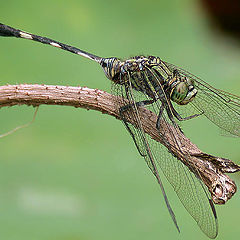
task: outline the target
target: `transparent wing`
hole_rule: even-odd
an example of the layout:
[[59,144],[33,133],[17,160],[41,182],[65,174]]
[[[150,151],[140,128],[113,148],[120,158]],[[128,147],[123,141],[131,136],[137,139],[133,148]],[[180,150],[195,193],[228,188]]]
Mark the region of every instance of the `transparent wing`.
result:
[[194,100],[188,104],[181,107],[192,108],[189,112],[194,111],[194,112],[203,113],[206,117],[220,128],[224,130],[228,133],[236,136],[240,136],[240,97],[214,88],[196,76],[172,64],[164,62],[172,71],[175,69],[179,70],[180,75],[185,76],[189,78],[194,80],[196,89],[197,88],[198,92]]
[[[145,133],[143,130],[140,117],[138,113],[137,102],[134,101],[133,90],[132,88],[124,88],[123,86],[117,85],[113,85],[114,93],[118,93],[122,98],[123,99],[128,99],[130,104],[125,106],[121,104],[117,106],[120,109],[124,106],[126,108],[123,113],[121,109],[120,114],[125,125],[125,126],[129,132],[133,139],[138,150],[140,154],[140,155],[144,157],[147,164],[155,176],[163,194],[166,205],[173,221],[178,231],[180,232],[176,219],[175,215],[171,207],[165,192],[154,158],[152,154],[153,154]],[[135,126],[132,125],[128,123],[127,119],[135,123]]]
[[217,237],[218,231],[217,216],[208,190],[202,182],[180,161],[171,155],[166,149],[166,148],[153,140],[152,139],[150,144],[153,148],[155,159],[157,160],[159,167],[169,181],[181,202],[184,206],[188,212],[194,219],[197,223],[200,228],[208,237],[213,238]]
[[[148,99],[148,97],[142,93],[138,92],[133,89],[127,89],[128,87],[118,85],[114,85],[113,88],[114,93],[126,99],[131,103],[135,103],[124,112],[124,118],[133,120],[135,126],[132,125],[123,120],[127,129],[130,133],[138,149],[140,154],[144,157],[146,162],[153,173],[156,177],[156,170],[158,176],[163,173],[172,186],[177,195],[184,206],[197,223],[201,229],[208,237],[213,238],[217,236],[218,231],[217,218],[215,210],[207,190],[200,180],[180,161],[171,155],[165,147],[159,143],[155,141],[143,131],[141,124],[141,119],[138,113],[138,108],[136,103]],[[156,102],[153,104],[145,107],[154,112],[158,115],[161,103]],[[165,112],[163,115],[163,121],[170,122]],[[174,222],[175,215],[169,209]],[[172,133],[172,138],[176,137]],[[177,142],[175,138],[173,142]],[[164,190],[162,194],[166,194]],[[168,201],[166,203],[168,206]]]

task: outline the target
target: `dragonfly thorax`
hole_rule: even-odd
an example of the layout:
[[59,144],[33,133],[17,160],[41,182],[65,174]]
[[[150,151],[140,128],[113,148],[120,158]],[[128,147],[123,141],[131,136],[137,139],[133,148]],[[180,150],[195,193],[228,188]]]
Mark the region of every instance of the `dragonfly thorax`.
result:
[[125,85],[125,87],[130,87],[149,96],[150,98],[155,99],[162,99],[164,96],[169,98],[173,101],[180,105],[184,105],[188,103],[193,100],[197,93],[197,90],[194,86],[193,80],[183,77],[179,74],[177,70],[170,69],[166,63],[162,61],[159,57],[149,56],[148,57],[142,56],[137,56],[123,61],[117,58],[102,58],[100,62],[106,76],[116,84]]
[[125,78],[129,77],[132,78],[134,74],[144,71],[145,71],[147,66],[150,67],[154,64],[156,64],[160,63],[160,59],[157,57],[149,56],[151,57],[140,56],[136,56],[134,57],[123,61],[119,59],[114,57],[110,58],[102,58],[100,62],[100,64],[102,67],[106,76],[111,80],[118,84],[122,84],[127,83]]

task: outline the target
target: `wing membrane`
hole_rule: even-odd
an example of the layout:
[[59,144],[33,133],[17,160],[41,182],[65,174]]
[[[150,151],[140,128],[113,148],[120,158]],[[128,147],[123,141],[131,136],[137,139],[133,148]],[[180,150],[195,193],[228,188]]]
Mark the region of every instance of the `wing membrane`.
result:
[[[175,224],[177,227],[175,216],[169,204],[164,190],[161,186],[160,173],[163,173],[172,186],[178,197],[188,212],[194,219],[205,234],[211,238],[216,238],[218,231],[218,227],[216,213],[207,189],[202,183],[201,180],[196,177],[196,173],[192,173],[183,163],[171,155],[165,147],[158,142],[154,141],[150,136],[146,134],[142,128],[141,118],[138,113],[138,108],[136,103],[148,99],[148,95],[138,92],[131,88],[130,72],[127,86],[114,85],[114,92],[126,99],[132,104],[124,113],[123,122],[132,136],[137,147],[141,155],[144,157],[147,164],[153,173],[155,175],[162,190],[168,209]],[[145,107],[152,111],[157,115],[161,104],[158,100],[150,106]],[[163,120],[171,124],[165,111],[162,117]],[[133,120],[135,126],[134,126],[127,122],[124,118]],[[172,133],[173,142],[177,142],[173,132]],[[169,130],[171,132],[170,127]]]
[[194,80],[196,89],[197,88],[198,92],[194,100],[185,106],[186,108],[190,107],[193,111],[198,112],[202,112],[206,117],[220,128],[231,134],[236,136],[240,136],[240,98],[237,96],[214,88],[196,76],[174,65],[164,62],[172,70],[177,69],[181,75],[189,78]]

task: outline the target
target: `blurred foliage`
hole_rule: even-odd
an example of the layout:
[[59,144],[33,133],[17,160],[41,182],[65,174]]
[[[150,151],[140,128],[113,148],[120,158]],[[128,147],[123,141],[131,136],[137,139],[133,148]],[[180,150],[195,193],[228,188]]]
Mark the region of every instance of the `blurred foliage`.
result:
[[[121,122],[98,112],[59,106],[41,106],[34,124],[0,140],[1,157],[0,162],[0,237],[5,240],[38,240],[49,239],[53,240],[130,239],[207,239],[184,209],[169,185],[166,183],[167,192],[182,230],[179,236],[170,219],[158,186],[144,161],[138,154],[133,143]],[[188,0],[161,1],[157,0],[120,1],[74,0],[64,1],[56,0],[48,1],[13,0],[1,2],[0,12],[1,22],[29,32],[49,37],[75,46],[100,56],[109,57],[114,56],[124,58],[140,54],[155,55],[167,61],[182,67],[199,76],[213,86],[239,95],[240,57],[240,49],[229,39],[216,35],[208,27],[207,20],[198,1]],[[98,65],[88,60],[51,47],[20,39],[0,38],[1,84],[29,83],[86,86],[110,91],[111,84],[106,78]],[[221,137],[218,129],[204,118],[191,120],[183,125],[188,137],[204,151],[214,155],[228,158],[239,163],[238,138]],[[240,206],[239,192],[224,206],[217,206],[220,230],[218,239],[235,239],[240,233],[238,222]],[[1,109],[1,134],[31,120],[34,111],[32,107],[21,106]],[[232,175],[239,186],[239,174]]]

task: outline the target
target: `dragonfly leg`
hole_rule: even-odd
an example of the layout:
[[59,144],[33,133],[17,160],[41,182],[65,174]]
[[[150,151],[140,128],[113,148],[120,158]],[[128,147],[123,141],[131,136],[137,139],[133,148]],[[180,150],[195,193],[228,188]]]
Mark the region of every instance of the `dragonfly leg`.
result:
[[160,121],[162,117],[163,112],[165,108],[164,104],[162,102],[162,105],[161,105],[157,120],[156,127],[159,131],[160,128]]
[[169,104],[166,104],[166,110],[169,118],[173,124],[175,128],[180,130],[182,132],[181,128],[179,127],[174,118],[175,115],[174,114],[171,107],[170,108]]
[[197,117],[205,113],[204,112],[203,110],[201,113],[192,115],[190,116],[185,117],[181,117],[179,113],[175,110],[172,104],[171,105],[171,109],[174,116],[180,121],[189,120],[193,118]]
[[152,104],[152,103],[156,101],[154,100],[147,100],[143,101],[137,102],[134,104],[128,104],[119,108],[119,112],[120,116],[123,121],[126,128],[130,134],[133,139],[136,146],[141,156],[145,157],[145,154],[143,153],[142,152],[138,145],[134,134],[129,126],[129,124],[126,120],[124,116],[124,112],[128,111],[130,109],[135,107],[135,106],[137,107],[144,106]]
[[168,104],[169,103],[166,103],[162,102],[162,105],[161,105],[157,121],[156,126],[157,129],[160,130],[160,123],[164,109],[166,109],[168,116],[171,121],[176,128],[178,128],[181,132],[182,130],[180,128],[177,124],[174,118],[175,115],[174,114],[171,110],[171,109]]
[[162,102],[162,104],[160,108],[157,121],[156,126],[156,127],[159,131],[160,127],[160,123],[164,109],[166,109],[167,113],[168,116],[171,121],[175,127],[179,128],[175,120],[174,119],[174,115],[170,108],[168,103],[164,102]]

